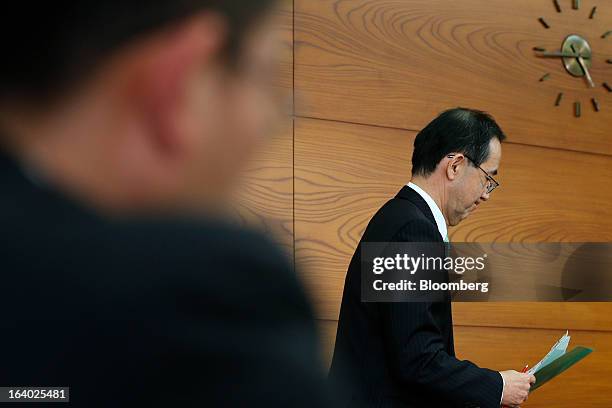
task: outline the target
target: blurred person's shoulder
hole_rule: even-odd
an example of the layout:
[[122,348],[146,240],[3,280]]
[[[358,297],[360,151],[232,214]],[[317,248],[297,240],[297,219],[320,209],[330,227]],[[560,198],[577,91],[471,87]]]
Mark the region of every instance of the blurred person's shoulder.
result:
[[121,270],[147,280],[162,282],[160,289],[164,291],[175,290],[180,298],[203,296],[209,306],[231,303],[242,309],[242,305],[233,301],[243,299],[259,299],[261,303],[282,303],[286,306],[294,305],[297,310],[309,310],[298,279],[286,254],[271,238],[258,231],[217,219],[178,219],[158,220],[106,221],[83,233],[88,235],[97,234],[100,242],[89,246],[89,250],[99,254],[105,254],[112,265],[108,265],[109,270]]
[[143,282],[151,291],[192,290],[209,293],[209,300],[259,296],[265,300],[265,295],[274,293],[276,299],[303,303],[301,288],[286,254],[267,236],[260,232],[227,221],[209,217],[139,217],[112,219],[98,215],[42,182],[33,174],[19,169],[12,160],[1,160],[0,179],[3,183],[0,204],[0,223],[3,227],[0,237],[0,257],[5,267],[21,271],[16,280],[51,274],[72,285],[95,288],[120,286],[135,289]]
[[280,287],[298,288],[298,282],[292,266],[283,250],[269,237],[258,231],[224,221],[212,219],[175,219],[173,220],[146,220],[109,223],[107,227],[115,231],[107,236],[111,243],[139,263],[145,258],[149,259],[146,263],[150,266],[160,267],[166,273],[174,277],[180,277],[194,283],[202,282],[216,291],[248,294],[255,289],[264,295],[266,291],[277,291]]

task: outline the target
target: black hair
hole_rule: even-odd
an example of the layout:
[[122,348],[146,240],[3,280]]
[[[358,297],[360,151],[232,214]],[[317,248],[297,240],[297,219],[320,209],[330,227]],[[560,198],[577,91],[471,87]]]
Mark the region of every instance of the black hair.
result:
[[489,153],[489,143],[495,137],[501,142],[505,140],[506,136],[490,114],[482,111],[458,107],[444,111],[417,134],[414,143],[414,149],[412,159],[412,175],[426,176],[432,173],[443,158],[453,152],[462,153],[474,161],[473,165],[480,165],[488,159]]
[[0,9],[0,50],[2,57],[0,68],[0,100],[15,97],[33,100],[46,99],[86,76],[92,71],[112,52],[136,37],[159,29],[201,10],[213,10],[223,15],[228,21],[228,35],[222,55],[230,62],[236,58],[241,41],[246,31],[257,18],[270,8],[274,1],[270,0],[92,0],[30,2],[26,0],[6,2]]

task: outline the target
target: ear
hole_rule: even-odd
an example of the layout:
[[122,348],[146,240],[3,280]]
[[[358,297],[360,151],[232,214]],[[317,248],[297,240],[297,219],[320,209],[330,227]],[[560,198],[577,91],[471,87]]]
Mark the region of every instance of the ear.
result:
[[460,174],[460,172],[465,165],[466,161],[465,157],[461,154],[454,154],[450,159],[447,164],[446,169],[446,175],[449,180],[455,180]]
[[225,34],[225,21],[222,16],[211,12],[205,12],[177,24],[130,50],[134,52],[128,81],[131,85],[127,85],[128,99],[132,105],[131,109],[138,112],[141,128],[145,130],[144,134],[151,139],[150,143],[159,153],[170,157],[181,154],[187,148],[186,133],[181,121],[188,109],[189,100],[188,95],[189,86],[199,76],[217,67],[219,62],[218,54],[223,45]]

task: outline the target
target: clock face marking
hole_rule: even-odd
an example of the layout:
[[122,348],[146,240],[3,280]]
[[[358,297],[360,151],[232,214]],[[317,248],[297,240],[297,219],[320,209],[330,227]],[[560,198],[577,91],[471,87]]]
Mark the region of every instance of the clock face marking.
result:
[[[547,51],[545,47],[537,46],[533,47],[537,57],[550,58],[558,58],[561,60],[564,70],[573,77],[582,78],[588,88],[595,88],[596,84],[591,75],[591,68],[599,62],[595,61],[591,45],[585,36],[573,33],[566,36],[562,41],[560,49],[552,51]],[[574,116],[578,118],[582,116],[582,106],[580,100],[575,100],[573,104]],[[602,109],[600,103],[595,95],[591,95],[590,101],[594,112],[598,112]],[[564,96],[564,92],[558,92],[554,102],[554,106],[560,106]],[[550,29],[550,25],[543,16],[537,19],[545,29]],[[593,6],[588,16],[589,19],[594,19],[598,9],[598,6]],[[551,79],[552,74],[548,72],[541,77],[538,82],[543,82]],[[555,8],[558,13],[562,12],[560,0],[553,0]],[[572,8],[577,11],[581,5],[580,0],[572,0]],[[612,92],[612,87],[606,82],[599,82],[607,92]],[[602,40],[612,36],[612,30],[609,30],[601,35]],[[605,62],[612,65],[612,58],[607,58]],[[601,54],[595,54],[596,57]]]
[[550,73],[548,73],[544,74],[540,79],[540,82],[546,81],[546,80],[550,79]]

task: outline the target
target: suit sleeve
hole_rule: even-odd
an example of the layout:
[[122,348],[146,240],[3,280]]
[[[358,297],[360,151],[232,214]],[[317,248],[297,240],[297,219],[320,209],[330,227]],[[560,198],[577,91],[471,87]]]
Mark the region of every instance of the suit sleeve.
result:
[[[416,384],[445,397],[459,406],[478,406],[482,408],[499,408],[503,387],[503,380],[498,372],[477,366],[469,361],[462,361],[448,354],[445,349],[441,331],[432,314],[432,303],[422,302],[379,303],[386,346],[397,378],[412,385]],[[404,226],[397,236],[397,241],[410,242],[434,242],[440,240],[427,222],[413,221]]]

